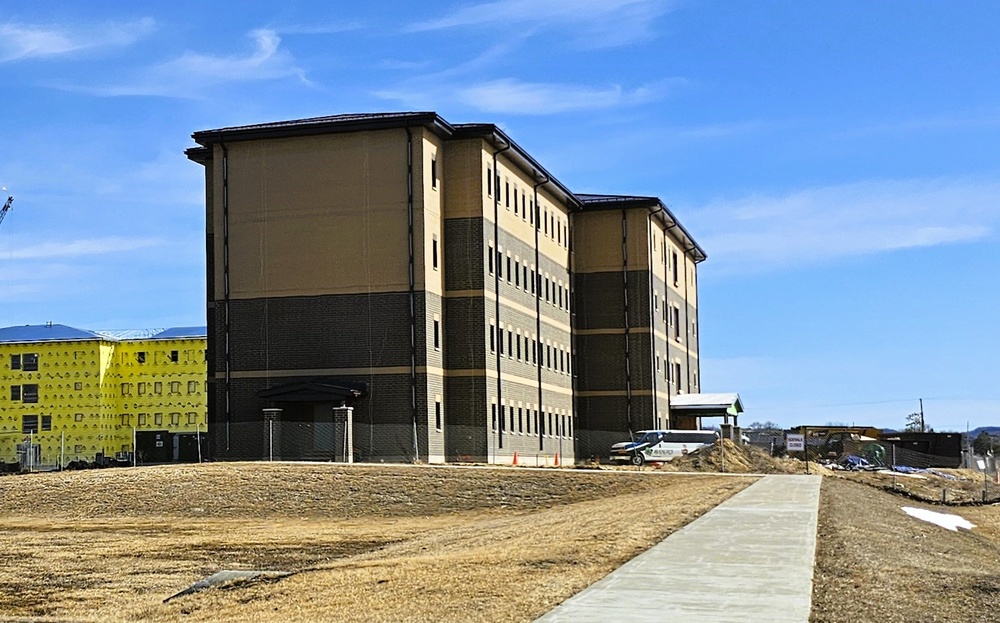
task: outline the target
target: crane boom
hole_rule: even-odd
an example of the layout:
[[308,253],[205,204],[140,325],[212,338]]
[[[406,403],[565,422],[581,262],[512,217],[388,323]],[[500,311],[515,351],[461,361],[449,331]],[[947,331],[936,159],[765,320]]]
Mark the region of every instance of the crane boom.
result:
[[11,208],[13,200],[13,196],[8,196],[2,208],[0,208],[0,222],[1,224],[7,213]]

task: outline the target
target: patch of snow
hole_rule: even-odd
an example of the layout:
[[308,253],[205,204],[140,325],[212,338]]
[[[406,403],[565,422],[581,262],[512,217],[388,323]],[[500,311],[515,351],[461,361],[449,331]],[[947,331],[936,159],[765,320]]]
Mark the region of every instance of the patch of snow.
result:
[[902,507],[902,510],[909,515],[918,519],[935,524],[950,530],[958,532],[958,528],[972,529],[976,526],[960,516],[951,514],[943,513],[912,507]]

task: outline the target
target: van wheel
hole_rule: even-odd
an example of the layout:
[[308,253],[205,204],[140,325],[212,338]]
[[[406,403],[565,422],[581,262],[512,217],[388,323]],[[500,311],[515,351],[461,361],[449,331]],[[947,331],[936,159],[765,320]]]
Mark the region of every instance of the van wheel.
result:
[[644,464],[644,456],[641,454],[635,453],[637,454],[633,454],[630,460],[631,464],[636,466],[640,466]]

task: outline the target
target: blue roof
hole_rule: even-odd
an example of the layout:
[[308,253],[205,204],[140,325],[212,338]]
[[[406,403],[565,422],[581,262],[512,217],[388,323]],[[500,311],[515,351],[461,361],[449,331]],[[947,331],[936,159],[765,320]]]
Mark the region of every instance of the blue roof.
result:
[[97,340],[107,341],[107,338],[101,336],[96,333],[59,324],[48,324],[44,325],[30,325],[0,328],[0,343],[35,342],[64,341]]
[[207,338],[207,326],[195,326],[193,327],[177,327],[166,329],[150,337],[150,339],[169,339],[192,338]]

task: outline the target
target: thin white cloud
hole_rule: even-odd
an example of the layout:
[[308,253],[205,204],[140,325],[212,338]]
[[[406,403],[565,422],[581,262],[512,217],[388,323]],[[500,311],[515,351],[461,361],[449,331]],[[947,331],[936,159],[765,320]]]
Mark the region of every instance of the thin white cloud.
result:
[[598,110],[639,105],[665,97],[672,80],[649,84],[630,89],[617,85],[599,87],[575,84],[526,82],[508,78],[458,88],[448,80],[440,82],[432,79],[411,81],[397,87],[375,92],[376,97],[397,101],[407,106],[418,108],[440,108],[455,104],[467,106],[481,112],[500,114],[545,115],[584,110]]
[[496,28],[500,23],[504,32],[513,32],[525,35],[541,29],[557,28],[569,31],[574,42],[590,47],[608,47],[648,40],[653,37],[652,25],[655,20],[670,9],[672,3],[665,0],[501,0],[490,2],[465,5],[442,16],[412,24],[406,30],[410,32],[419,32],[464,27]]
[[701,245],[710,255],[714,272],[728,273],[753,272],[799,264],[910,248],[935,246],[979,240],[990,236],[1000,224],[1000,182],[965,179],[935,179],[931,180],[881,180],[805,189],[780,196],[755,196],[733,200],[719,200],[695,210],[684,210],[692,216],[685,219]]
[[46,242],[7,250],[4,254],[5,259],[14,260],[43,260],[47,259],[105,255],[117,253],[129,252],[164,245],[163,241],[153,238],[139,238],[113,237],[83,239],[59,242]]
[[363,29],[367,26],[360,20],[350,20],[343,22],[329,23],[312,25],[302,24],[275,27],[274,31],[280,34],[301,35],[314,35],[335,34]]
[[155,21],[148,17],[134,22],[111,22],[90,26],[37,25],[10,23],[0,25],[0,62],[8,62],[36,58],[53,58],[103,48],[118,48],[130,45],[155,28]]
[[157,96],[187,98],[204,98],[204,89],[224,83],[274,80],[295,76],[303,82],[308,83],[303,70],[297,66],[291,53],[281,47],[281,39],[275,30],[267,29],[257,29],[246,34],[253,42],[253,49],[249,54],[223,56],[188,52],[177,58],[152,67],[130,84],[100,87],[68,87],[72,90],[79,90],[102,96]]

